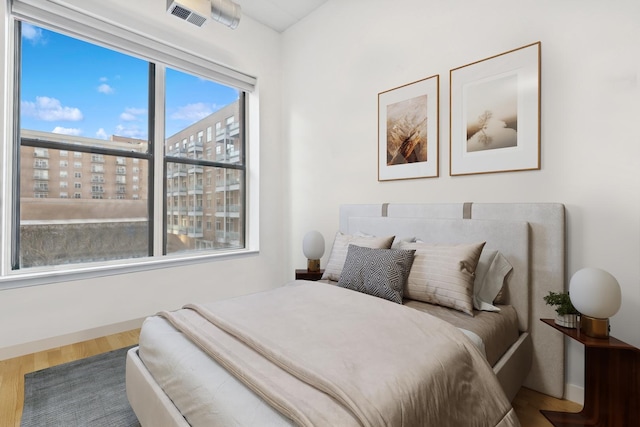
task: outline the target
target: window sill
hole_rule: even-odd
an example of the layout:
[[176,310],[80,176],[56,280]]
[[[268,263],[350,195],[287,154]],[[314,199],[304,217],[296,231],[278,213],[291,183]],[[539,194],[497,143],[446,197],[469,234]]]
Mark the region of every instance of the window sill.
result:
[[97,264],[71,269],[54,268],[50,269],[30,269],[22,271],[14,271],[5,276],[0,278],[0,290],[12,289],[84,279],[89,279],[101,277],[183,266],[208,262],[241,258],[258,254],[259,250],[241,249],[236,251],[228,251],[224,253],[216,253],[182,256],[165,256],[160,259],[154,259],[150,257],[146,259],[128,260],[106,264]]

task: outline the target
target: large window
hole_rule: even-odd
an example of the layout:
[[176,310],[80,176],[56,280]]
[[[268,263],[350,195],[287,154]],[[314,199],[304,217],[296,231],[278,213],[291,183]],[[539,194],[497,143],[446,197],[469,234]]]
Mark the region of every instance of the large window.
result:
[[[220,249],[236,249],[244,246],[244,192],[245,172],[243,122],[243,94],[238,90],[168,68],[166,72],[166,95],[165,146],[167,195],[166,228],[166,252],[171,253],[187,250]],[[235,204],[224,203],[204,206],[202,200],[219,194],[225,195],[223,201],[232,194],[239,202]],[[215,217],[232,228],[233,232],[209,230],[202,225]],[[203,185],[214,169],[228,171],[235,179],[217,179],[213,185]],[[223,119],[228,120],[226,126],[218,130],[213,138],[206,141],[203,137],[205,131]],[[214,155],[213,147],[225,147],[224,155]],[[215,100],[215,103],[198,101],[203,93],[210,94],[203,99]]]
[[[80,264],[173,255],[191,255],[245,248],[246,163],[245,158],[245,91],[188,72],[188,63],[180,70],[158,61],[145,60],[23,21],[16,21],[17,30],[16,45],[16,101],[15,113],[19,126],[15,133],[11,267],[15,270],[33,268],[72,268]],[[165,218],[160,224],[155,218]]]

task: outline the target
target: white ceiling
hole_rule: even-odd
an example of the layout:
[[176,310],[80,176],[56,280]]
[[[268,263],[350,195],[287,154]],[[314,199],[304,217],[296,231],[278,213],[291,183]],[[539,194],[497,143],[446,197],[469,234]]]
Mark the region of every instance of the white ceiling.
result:
[[241,6],[243,15],[246,15],[259,22],[279,32],[282,32],[309,14],[328,0],[233,0]]

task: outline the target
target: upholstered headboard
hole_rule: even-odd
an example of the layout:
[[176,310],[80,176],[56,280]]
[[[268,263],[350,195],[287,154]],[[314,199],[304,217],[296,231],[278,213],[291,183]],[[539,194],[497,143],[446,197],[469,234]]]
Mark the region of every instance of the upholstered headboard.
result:
[[565,245],[565,210],[561,203],[522,203],[506,204],[470,203],[448,204],[389,204],[343,205],[340,209],[340,231],[347,233],[361,232],[376,235],[394,235],[398,238],[415,237],[427,242],[438,243],[457,243],[487,241],[486,248],[500,250],[514,267],[508,286],[508,299],[518,312],[520,329],[531,333],[534,349],[532,368],[524,386],[561,398],[564,392],[564,342],[562,336],[538,320],[544,317],[554,317],[553,309],[545,304],[543,298],[549,291],[564,291],[566,258]]

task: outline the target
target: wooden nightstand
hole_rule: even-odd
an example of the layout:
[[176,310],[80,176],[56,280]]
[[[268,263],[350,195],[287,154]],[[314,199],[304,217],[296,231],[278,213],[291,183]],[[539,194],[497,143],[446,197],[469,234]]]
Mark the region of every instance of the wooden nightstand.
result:
[[325,269],[321,269],[317,272],[310,272],[306,269],[296,269],[295,272],[295,279],[298,280],[307,280],[316,281],[321,279]]
[[555,324],[553,319],[540,319],[545,323],[573,339],[585,345],[585,372],[584,405],[582,411],[578,413],[568,413],[545,410],[540,411],[555,427],[597,426],[622,427],[637,425],[640,419],[640,349],[612,337],[605,339],[598,339],[587,336],[578,329],[571,329],[562,327]]

